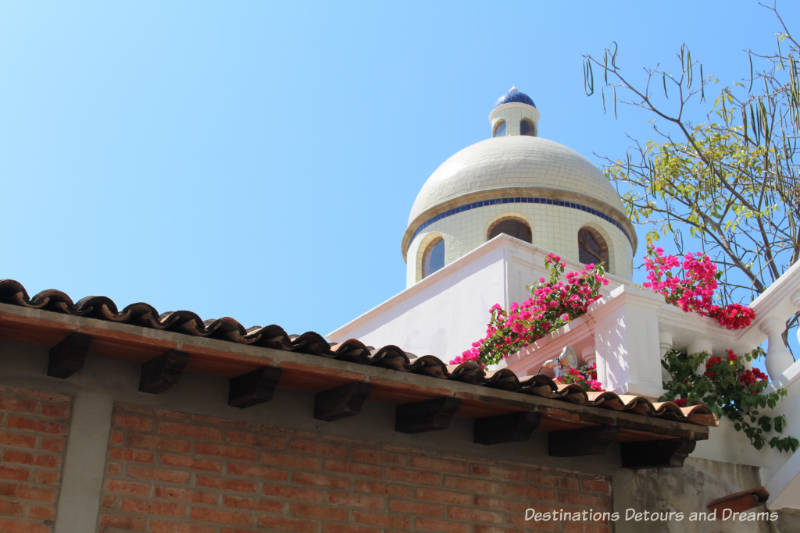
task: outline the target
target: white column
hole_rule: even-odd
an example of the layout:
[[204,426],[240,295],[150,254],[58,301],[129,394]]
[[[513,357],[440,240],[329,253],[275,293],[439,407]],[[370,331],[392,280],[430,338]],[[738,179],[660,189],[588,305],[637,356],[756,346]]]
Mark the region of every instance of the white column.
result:
[[104,393],[86,392],[79,392],[74,400],[70,432],[67,444],[63,470],[63,478],[57,506],[56,520],[54,526],[55,533],[83,533],[95,530],[100,508],[100,495],[102,491],[106,456],[111,425],[113,402],[110,396]]
[[778,385],[782,384],[782,374],[795,361],[788,347],[783,343],[782,334],[785,328],[785,324],[783,321],[771,320],[768,319],[760,324],[760,329],[768,338],[768,348],[766,358],[766,367],[771,378]]
[[597,358],[598,376],[605,388],[619,393],[636,394],[657,397],[663,393],[658,311],[663,302],[660,296],[632,286],[622,286],[612,290],[608,303],[596,309],[592,317],[597,320],[595,328],[595,349]]

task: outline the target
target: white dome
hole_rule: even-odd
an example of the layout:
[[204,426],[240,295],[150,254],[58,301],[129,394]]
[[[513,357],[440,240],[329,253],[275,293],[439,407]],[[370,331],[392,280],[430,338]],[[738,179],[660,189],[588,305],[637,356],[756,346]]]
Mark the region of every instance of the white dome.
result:
[[487,191],[506,189],[531,189],[546,193],[570,193],[591,198],[611,208],[627,219],[618,194],[601,172],[586,159],[573,150],[553,141],[533,136],[514,135],[491,138],[481,141],[459,151],[438,167],[422,187],[413,205],[409,218],[409,227],[421,215],[429,210],[444,205],[455,206],[457,198]]

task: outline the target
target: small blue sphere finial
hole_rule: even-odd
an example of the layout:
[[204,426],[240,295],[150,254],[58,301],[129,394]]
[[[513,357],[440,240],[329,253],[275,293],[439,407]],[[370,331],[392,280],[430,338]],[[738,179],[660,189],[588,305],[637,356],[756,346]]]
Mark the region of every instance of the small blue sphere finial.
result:
[[514,102],[523,103],[531,106],[536,108],[534,101],[527,95],[519,91],[516,86],[512,86],[507,93],[503,95],[499,98],[495,104],[495,107],[505,104]]

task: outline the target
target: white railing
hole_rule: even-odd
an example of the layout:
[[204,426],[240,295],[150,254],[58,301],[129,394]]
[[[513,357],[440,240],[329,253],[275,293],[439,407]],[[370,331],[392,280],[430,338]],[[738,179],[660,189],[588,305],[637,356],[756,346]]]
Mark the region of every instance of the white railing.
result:
[[800,262],[796,262],[787,271],[752,302],[750,306],[756,313],[756,322],[750,327],[755,329],[767,338],[768,344],[766,359],[766,365],[769,375],[776,384],[785,385],[794,380],[800,375],[797,371],[787,373],[796,363],[781,336],[785,328],[786,321],[800,309]]

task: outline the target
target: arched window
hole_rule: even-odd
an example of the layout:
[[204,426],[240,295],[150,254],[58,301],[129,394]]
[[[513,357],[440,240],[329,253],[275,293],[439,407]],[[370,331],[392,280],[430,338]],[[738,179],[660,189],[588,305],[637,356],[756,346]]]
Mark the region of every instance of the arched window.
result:
[[520,123],[520,135],[534,136],[536,135],[535,131],[535,127],[532,121],[528,119],[523,119]]
[[504,136],[505,136],[506,132],[506,123],[504,120],[500,120],[495,126],[494,128],[493,137]]
[[422,278],[426,277],[444,266],[444,240],[440,237],[429,244],[424,251],[422,261]]
[[489,229],[487,239],[489,240],[502,233],[504,233],[511,236],[530,243],[532,242],[532,232],[530,226],[522,220],[515,218],[504,218],[494,223]]
[[586,228],[581,228],[578,233],[579,257],[579,261],[584,264],[594,263],[595,264],[602,264],[607,271],[609,268],[609,256],[608,247],[605,241],[596,231]]

